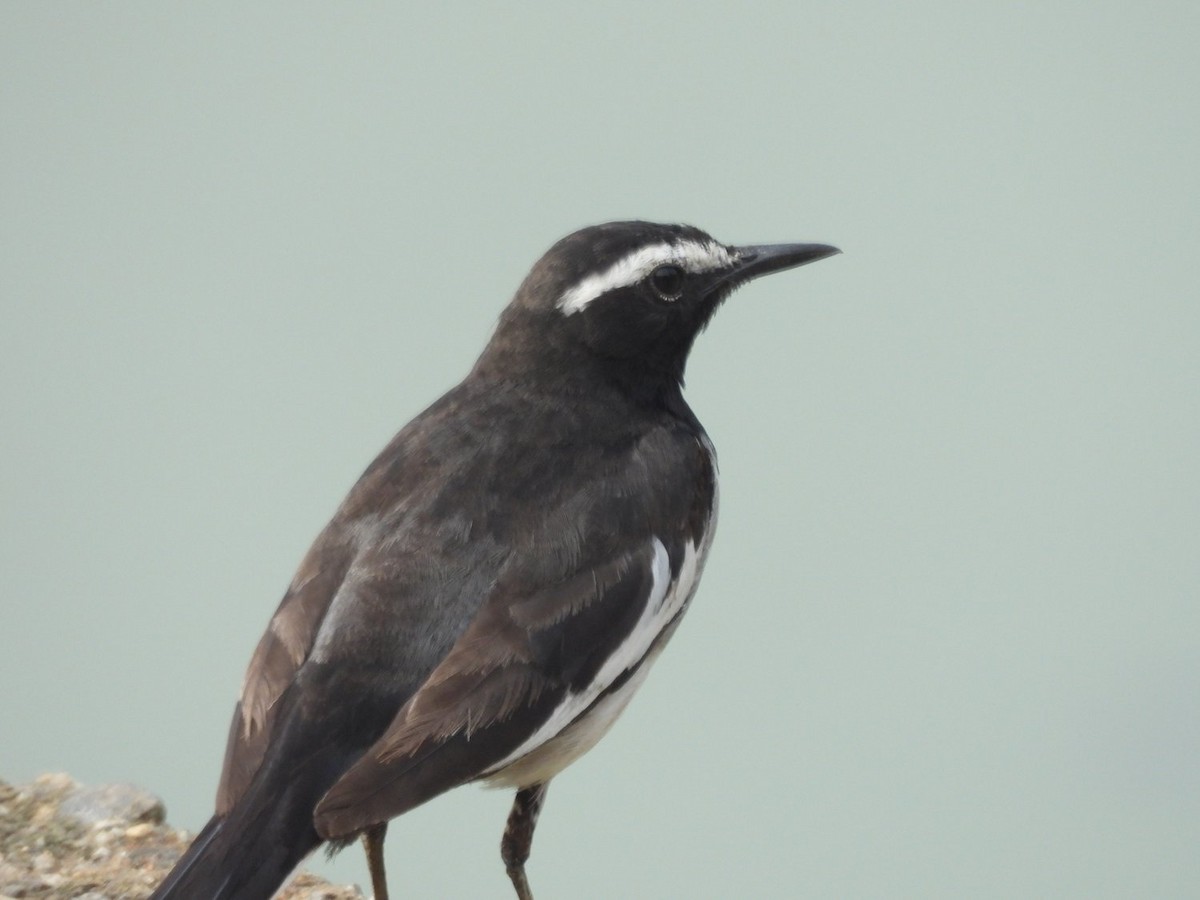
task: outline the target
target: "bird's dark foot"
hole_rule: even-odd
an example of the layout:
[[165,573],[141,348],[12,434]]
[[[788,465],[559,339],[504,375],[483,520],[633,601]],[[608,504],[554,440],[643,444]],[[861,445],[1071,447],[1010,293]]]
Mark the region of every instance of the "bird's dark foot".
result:
[[518,866],[508,867],[507,871],[517,893],[518,900],[533,900],[533,896],[522,864]]
[[384,863],[383,846],[387,828],[387,822],[370,827],[362,833],[362,837],[372,884],[373,900],[388,900],[388,893]]
[[534,829],[543,804],[549,782],[518,790],[501,843],[501,855],[519,900],[534,900],[524,869],[530,854]]

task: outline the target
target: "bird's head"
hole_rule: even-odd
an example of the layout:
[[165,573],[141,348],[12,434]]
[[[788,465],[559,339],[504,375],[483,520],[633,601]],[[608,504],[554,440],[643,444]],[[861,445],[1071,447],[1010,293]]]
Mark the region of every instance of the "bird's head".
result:
[[494,341],[497,350],[519,342],[525,354],[541,355],[540,351],[588,362],[628,383],[647,384],[664,380],[679,384],[692,342],[724,300],[738,287],[761,275],[799,266],[840,252],[825,244],[725,245],[692,226],[631,221],[589,226],[562,238],[534,265],[502,319]]

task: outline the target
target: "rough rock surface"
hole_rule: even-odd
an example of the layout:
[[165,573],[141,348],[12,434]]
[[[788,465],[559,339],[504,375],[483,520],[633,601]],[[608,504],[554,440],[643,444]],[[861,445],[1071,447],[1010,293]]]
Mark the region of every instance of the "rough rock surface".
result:
[[[166,825],[164,807],[159,799],[134,785],[81,786],[65,774],[42,775],[29,785],[14,787],[0,780],[0,899],[70,900],[145,900],[189,843],[192,835]],[[355,887],[338,887],[307,873],[300,873],[279,896],[280,900],[362,900],[363,894]]]

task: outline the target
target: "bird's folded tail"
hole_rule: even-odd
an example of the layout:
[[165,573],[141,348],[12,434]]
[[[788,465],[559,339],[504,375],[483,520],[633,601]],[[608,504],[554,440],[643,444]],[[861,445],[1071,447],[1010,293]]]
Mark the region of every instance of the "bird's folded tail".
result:
[[311,799],[307,808],[295,797],[264,796],[265,791],[252,789],[223,817],[213,816],[172,870],[151,896],[149,900],[269,900],[306,856],[322,842],[312,824]]

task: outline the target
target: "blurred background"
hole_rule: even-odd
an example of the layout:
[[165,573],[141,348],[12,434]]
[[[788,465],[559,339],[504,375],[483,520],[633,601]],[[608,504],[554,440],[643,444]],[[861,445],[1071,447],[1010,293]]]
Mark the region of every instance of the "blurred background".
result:
[[[0,580],[0,777],[17,783],[54,769],[88,782],[137,781],[164,797],[173,823],[197,830],[210,813],[231,709],[250,653],[302,554],[361,470],[399,427],[465,374],[527,268],[558,237],[584,224],[626,217],[694,223],[727,242],[826,241],[846,255],[755,284],[724,308],[691,357],[688,397],[721,452],[723,517],[703,587],[683,628],[618,726],[595,751],[555,781],[536,839],[530,879],[541,898],[1195,897],[1200,888],[1200,423],[1198,417],[1200,190],[1200,7],[1193,3],[943,3],[695,3],[322,5],[5,4],[0,10]],[[387,847],[395,895],[510,898],[497,847],[511,797],[468,786],[394,823]],[[341,881],[368,881],[358,848],[316,868]]]

